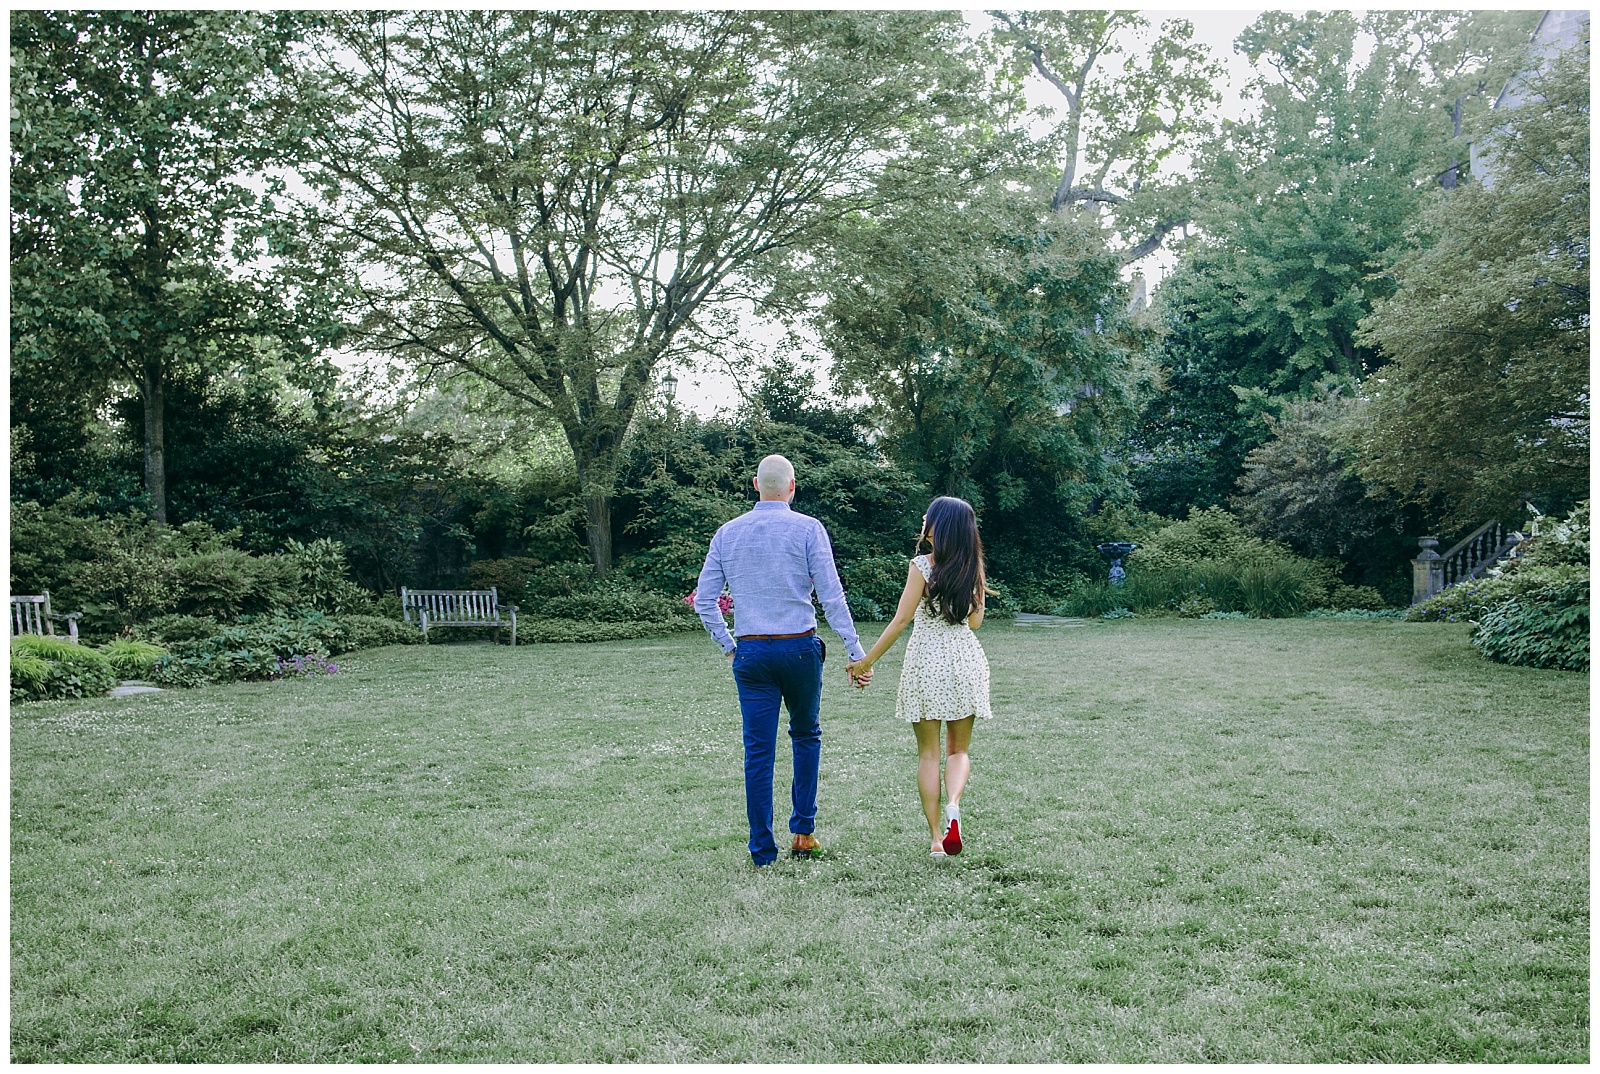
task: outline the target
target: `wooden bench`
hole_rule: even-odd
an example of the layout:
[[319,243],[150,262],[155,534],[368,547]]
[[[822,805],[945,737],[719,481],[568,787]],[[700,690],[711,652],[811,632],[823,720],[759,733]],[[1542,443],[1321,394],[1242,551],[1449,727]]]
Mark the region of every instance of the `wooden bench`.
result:
[[42,636],[57,636],[54,625],[57,621],[66,622],[69,640],[76,644],[78,640],[78,620],[83,616],[81,612],[61,614],[51,612],[50,597],[47,591],[40,595],[10,596],[11,622],[11,637],[27,634]]
[[[431,627],[495,627],[498,641],[500,627],[510,625],[510,645],[515,646],[517,633],[516,614],[519,606],[499,603],[496,588],[484,590],[418,590],[400,587],[403,618],[409,623],[415,622],[425,637]],[[502,612],[509,614],[509,622],[501,617]]]

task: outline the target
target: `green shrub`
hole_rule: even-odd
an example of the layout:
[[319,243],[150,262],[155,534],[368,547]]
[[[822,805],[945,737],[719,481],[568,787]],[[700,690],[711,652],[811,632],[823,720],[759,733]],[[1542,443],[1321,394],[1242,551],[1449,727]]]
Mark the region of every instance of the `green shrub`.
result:
[[558,596],[572,596],[594,588],[596,584],[591,566],[583,563],[563,562],[548,565],[532,572],[528,577],[523,589],[523,601],[531,608],[537,608],[544,600]]
[[1038,614],[1054,614],[1054,609],[1070,599],[1073,593],[1090,584],[1090,578],[1078,570],[1068,568],[1053,576],[1037,574],[1016,577],[1008,576],[1004,584],[1008,592],[1016,598],[1017,610]]
[[193,687],[216,683],[272,679],[278,668],[279,656],[267,649],[218,649],[197,647],[181,646],[157,662],[150,675],[150,681],[164,686]]
[[1280,618],[1293,616],[1325,602],[1330,587],[1327,579],[1310,561],[1293,559],[1261,559],[1239,565],[1232,578],[1238,592],[1232,608],[1260,618]]
[[74,644],[64,639],[24,635],[11,639],[10,697],[13,702],[103,696],[117,684],[117,675],[104,655],[87,646]]
[[162,646],[131,638],[118,638],[99,648],[119,677],[125,679],[146,679],[153,671],[156,661],[168,653]]
[[605,621],[593,622],[543,618],[523,620],[519,617],[518,632],[519,642],[551,643],[594,642],[650,637],[699,629],[699,619],[687,621],[681,619],[670,621]]
[[403,621],[380,616],[349,614],[337,616],[336,622],[343,636],[334,654],[350,651],[400,644],[421,644],[425,640],[418,628]]
[[1576,506],[1565,519],[1558,522],[1546,518],[1541,521],[1542,534],[1528,541],[1521,556],[1507,565],[1507,570],[1518,570],[1525,566],[1587,566],[1590,561],[1590,501],[1586,499]]
[[200,682],[228,682],[243,679],[264,678],[275,669],[278,658],[299,655],[330,655],[328,620],[319,614],[313,617],[275,616],[249,620],[225,627],[213,637],[171,644],[169,655],[158,662],[152,673],[154,681],[176,685],[194,685]]
[[1404,610],[1392,608],[1368,609],[1337,609],[1330,607],[1316,609],[1302,614],[1301,618],[1348,620],[1401,620],[1405,614]]
[[1352,586],[1339,583],[1332,586],[1329,592],[1327,607],[1337,611],[1354,610],[1380,610],[1386,608],[1386,602],[1380,592],[1374,587],[1360,586]]
[[229,620],[299,603],[301,579],[299,566],[293,557],[282,555],[254,556],[240,549],[229,547],[200,552],[177,559],[173,565],[172,577],[178,592],[174,609],[179,613]]
[[131,628],[136,637],[161,643],[192,641],[216,636],[223,628],[214,617],[172,614],[158,617]]
[[1291,554],[1282,547],[1247,534],[1238,519],[1220,506],[1203,509],[1191,508],[1187,519],[1171,523],[1148,533],[1138,548],[1127,557],[1125,564],[1131,579],[1137,567],[1142,570],[1183,568],[1204,560],[1225,560],[1254,557],[1264,554],[1286,557]]
[[422,640],[419,630],[402,622],[363,615],[331,616],[311,610],[279,611],[268,615],[244,617],[206,637],[169,644],[169,654],[158,661],[150,674],[151,680],[165,685],[186,686],[271,678],[282,660],[311,656],[326,657],[360,648],[392,644],[416,644]]
[[874,618],[858,611],[868,600],[877,606],[879,616],[892,615],[906,584],[910,562],[909,557],[896,555],[880,555],[859,558],[839,565],[841,579],[853,612],[864,619]]
[[1081,583],[1053,611],[1072,615],[1101,616],[1120,606],[1142,615],[1203,616],[1215,611],[1239,612],[1260,618],[1284,618],[1333,602],[1353,606],[1383,603],[1374,590],[1339,585],[1331,564],[1296,556],[1280,545],[1247,534],[1236,518],[1220,507],[1191,510],[1188,519],[1144,531],[1142,545],[1126,558],[1127,577],[1121,586],[1113,587],[1107,582]]
[[530,578],[543,565],[539,559],[531,557],[510,557],[502,559],[480,560],[471,564],[468,569],[468,586],[474,589],[495,589],[500,601],[504,603],[521,603],[525,598],[525,590]]
[[1100,617],[1115,608],[1125,603],[1119,587],[1114,587],[1103,581],[1084,584],[1072,591],[1065,601],[1051,609],[1050,614],[1081,617]]
[[1143,615],[1188,615],[1198,617],[1212,611],[1235,611],[1259,618],[1286,618],[1326,603],[1331,583],[1330,573],[1324,565],[1297,557],[1268,555],[1219,560],[1198,560],[1179,567],[1132,569],[1121,587],[1104,582],[1079,588],[1056,610],[1064,615],[1102,616],[1119,606]]
[[1570,564],[1543,566],[1536,562],[1520,564],[1516,569],[1451,585],[1432,598],[1412,606],[1405,614],[1405,620],[1415,622],[1480,622],[1484,615],[1500,604],[1529,594],[1550,585],[1587,581],[1589,576],[1587,567]]
[[1485,657],[1503,663],[1539,668],[1588,671],[1590,666],[1589,650],[1590,620],[1588,579],[1540,586],[1499,604],[1484,613],[1473,635],[1473,643]]
[[883,622],[892,617],[893,612],[886,610],[871,598],[847,594],[847,602],[850,609],[853,622]]
[[994,592],[987,595],[985,601],[985,616],[989,619],[1001,620],[1014,619],[1022,609],[1020,602],[1010,592],[1007,586],[991,578],[987,583]]
[[13,702],[42,698],[51,672],[51,663],[40,656],[12,645],[9,670],[10,680],[10,697]]
[[546,596],[534,610],[540,619],[562,619],[586,622],[635,621],[698,621],[691,607],[680,598],[652,592],[626,589],[610,585],[601,585],[567,596]]
[[[373,599],[371,594],[351,580],[343,543],[325,538],[320,538],[307,544],[291,539],[287,540],[285,557],[295,565],[298,575],[295,603],[327,613],[366,613],[372,611]],[[284,602],[279,602],[272,607],[283,606]]]
[[[369,611],[371,598],[345,576],[343,549],[335,542],[320,539],[306,546],[290,541],[290,554],[255,555],[236,546],[239,530],[219,531],[201,521],[170,527],[134,515],[103,517],[73,515],[86,507],[81,499],[70,499],[46,509],[29,503],[14,506],[13,540],[18,546],[12,569],[13,592],[51,591],[56,606],[84,612],[81,628],[86,638],[111,638],[138,625],[176,614],[228,619],[304,604],[327,610]],[[39,545],[55,540],[64,551],[58,554]]]

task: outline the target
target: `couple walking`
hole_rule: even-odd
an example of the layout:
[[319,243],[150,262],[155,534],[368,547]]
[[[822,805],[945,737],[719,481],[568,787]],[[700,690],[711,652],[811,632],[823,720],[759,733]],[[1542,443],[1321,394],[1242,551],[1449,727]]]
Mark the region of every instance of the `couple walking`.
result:
[[[919,752],[918,788],[931,835],[932,858],[961,853],[960,799],[970,770],[968,748],[975,717],[990,718],[988,663],[973,631],[982,623],[986,591],[981,544],[972,507],[963,500],[941,496],[929,505],[918,544],[932,549],[912,559],[896,613],[870,652],[862,651],[835,566],[829,537],[821,521],[789,509],[795,490],[794,468],[782,455],[761,459],[753,483],[761,498],[751,511],[723,525],[713,538],[696,589],[695,610],[730,660],[743,716],[745,794],[750,831],[749,850],[755,867],[770,865],[779,854],[772,828],[772,787],[780,703],[788,708],[793,757],[791,830],[793,856],[809,856],[819,845],[814,835],[821,734],[820,705],[825,645],[817,634],[813,591],[848,652],[847,679],[860,690],[870,684],[874,666],[909,624],[915,624],[903,664],[895,714],[913,725]],[[726,585],[733,597],[736,637],[731,635],[717,602]],[[940,811],[940,725],[947,726],[944,777],[947,805]]]

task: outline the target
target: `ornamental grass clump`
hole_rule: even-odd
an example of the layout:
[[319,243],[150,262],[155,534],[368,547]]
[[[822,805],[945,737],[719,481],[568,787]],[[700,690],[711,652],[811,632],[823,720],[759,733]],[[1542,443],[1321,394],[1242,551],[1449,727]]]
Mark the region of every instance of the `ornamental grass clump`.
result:
[[132,638],[118,638],[100,647],[99,651],[104,655],[117,675],[123,679],[146,679],[153,672],[156,662],[168,652],[163,646]]
[[24,635],[11,639],[10,698],[14,702],[103,696],[116,686],[118,678],[107,658],[95,649],[59,638]]
[[1326,603],[1332,583],[1331,573],[1319,563],[1291,556],[1267,556],[1258,554],[1226,559],[1205,559],[1174,565],[1130,566],[1126,580],[1119,587],[1103,582],[1079,588],[1058,610],[1061,614],[1104,617],[1112,608],[1123,607],[1143,615],[1172,615],[1195,618],[1215,611],[1235,611],[1257,618],[1287,618]]

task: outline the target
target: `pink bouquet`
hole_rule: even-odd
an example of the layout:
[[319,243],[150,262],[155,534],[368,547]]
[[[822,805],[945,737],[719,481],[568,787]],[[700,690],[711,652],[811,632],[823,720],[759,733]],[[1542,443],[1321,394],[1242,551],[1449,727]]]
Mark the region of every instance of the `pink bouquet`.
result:
[[[724,615],[728,615],[732,613],[733,607],[733,601],[731,595],[727,593],[722,593],[718,599],[718,605],[720,612]],[[686,604],[693,606],[697,597],[697,591],[692,591],[683,599]]]

